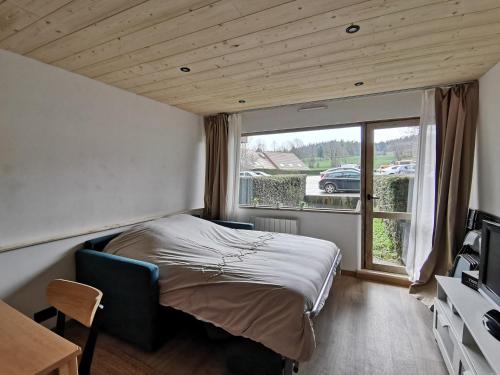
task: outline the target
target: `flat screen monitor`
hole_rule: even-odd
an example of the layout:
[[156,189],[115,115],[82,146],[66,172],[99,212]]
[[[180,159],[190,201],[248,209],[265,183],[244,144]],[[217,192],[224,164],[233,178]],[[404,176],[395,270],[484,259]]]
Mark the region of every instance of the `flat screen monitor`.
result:
[[481,250],[479,281],[479,289],[481,293],[485,295],[500,307],[500,224],[484,220],[482,227]]

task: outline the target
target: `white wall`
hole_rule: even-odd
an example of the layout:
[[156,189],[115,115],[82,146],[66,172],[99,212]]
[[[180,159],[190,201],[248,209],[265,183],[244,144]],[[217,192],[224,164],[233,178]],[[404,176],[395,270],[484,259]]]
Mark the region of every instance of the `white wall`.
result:
[[[173,107],[141,97],[24,57],[0,50],[0,247],[72,234],[203,206],[204,156],[204,141],[200,117]],[[81,238],[0,253],[0,298],[5,298],[29,313],[42,304],[42,292],[47,280],[56,277],[73,277],[72,248]]]
[[308,127],[348,124],[367,121],[372,121],[414,117],[420,116],[421,91],[411,91],[398,93],[382,95],[374,95],[356,98],[341,99],[321,102],[329,107],[325,110],[307,111],[297,112],[302,105],[293,105],[261,110],[250,111],[243,113],[243,133],[250,133]]
[[164,213],[203,206],[201,183],[193,183],[193,175],[199,181],[203,181],[203,155],[200,117],[195,115],[8,52],[0,51],[0,208],[0,246],[95,228]]
[[361,216],[358,214],[339,214],[327,212],[318,212],[293,210],[276,210],[245,208],[239,209],[239,220],[252,222],[252,217],[259,216],[284,217],[292,217],[298,219],[298,226],[299,234],[315,238],[318,238],[334,242],[342,251],[342,269],[349,270],[356,270],[360,268],[360,259],[357,252],[361,245],[360,238],[356,233],[359,229],[361,225]]
[[500,165],[499,161],[500,157],[499,147],[500,133],[500,63],[497,63],[493,68],[480,78],[479,83],[479,115],[477,133],[475,166],[473,180],[471,196],[471,207],[481,210],[494,215],[500,216]]
[[[328,105],[328,109],[324,110],[297,112],[300,105],[287,106],[270,109],[250,111],[243,113],[243,132],[248,134],[268,131],[320,126],[349,124],[359,122],[414,117],[420,116],[421,96],[420,91],[398,93],[337,100],[322,102]],[[361,265],[361,217],[357,214],[351,214],[316,212],[257,209],[239,209],[239,219],[246,220],[254,216],[263,216],[274,217],[285,216],[298,218],[300,234],[333,241],[341,248],[343,255],[342,268],[346,270],[358,270]]]
[[74,253],[86,240],[124,230],[124,228],[105,231],[101,232],[28,247],[8,252],[0,253],[0,298],[28,316],[32,316],[36,312],[48,307],[45,297],[46,288],[51,279],[60,278],[74,280],[75,276],[75,270]]

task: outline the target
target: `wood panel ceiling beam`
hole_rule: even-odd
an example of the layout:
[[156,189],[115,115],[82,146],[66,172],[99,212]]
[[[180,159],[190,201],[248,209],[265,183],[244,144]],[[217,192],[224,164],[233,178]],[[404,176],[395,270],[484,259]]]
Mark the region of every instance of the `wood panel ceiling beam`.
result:
[[0,47],[20,54],[24,54],[40,46],[50,42],[70,33],[90,25],[93,23],[125,10],[147,0],[80,0],[76,1],[74,0],[50,14],[40,19],[13,35],[1,41],[0,42]]
[[[222,76],[218,74],[212,77],[205,73],[195,74],[170,80],[165,80],[155,83],[128,89],[139,94],[153,93],[159,91],[177,88],[181,90],[190,87],[201,88],[204,84],[218,83],[218,81],[231,80],[235,81],[273,75],[296,69],[303,69],[309,67],[321,68],[326,64],[336,63],[341,64],[368,64],[376,58],[387,60],[395,59],[404,56],[413,56],[438,52],[465,49],[476,46],[488,45],[498,43],[500,30],[500,23],[455,30],[436,34],[422,35],[417,37],[378,44],[371,44],[366,47],[340,51],[332,54],[321,55],[317,57],[308,58],[309,54],[304,52],[301,60],[294,55],[292,62],[288,62],[287,56],[278,56],[262,61],[258,61],[253,64],[245,63],[231,66],[232,68],[223,69]],[[246,67],[254,67],[246,71]],[[244,65],[241,70],[239,65]],[[194,77],[194,82],[189,78]],[[122,87],[119,83],[115,86]],[[221,73],[217,70],[213,73]],[[462,35],[468,36],[463,39]]]
[[[476,39],[487,39],[490,32],[495,33],[488,37],[495,39],[500,29],[500,23],[494,24],[487,24],[473,28],[457,29],[448,33],[441,33],[420,36],[412,39],[401,40],[397,41],[395,47],[390,43],[385,43],[384,46],[379,46],[380,53],[388,53],[384,51],[392,52],[396,54],[400,51],[413,48],[418,49],[423,49],[426,45],[441,44],[445,46],[444,40],[452,40],[448,44],[457,44],[459,47],[462,42],[465,49],[468,45],[468,40],[474,44]],[[343,52],[337,52],[338,60],[333,60],[341,63],[350,59],[357,58],[356,60],[370,59],[377,54],[373,51],[377,49],[377,45],[371,45],[367,42],[366,53],[362,48]],[[194,84],[185,82],[183,87],[178,90],[187,90],[191,89],[196,90],[205,85],[206,81],[200,80]],[[230,80],[235,75],[227,75],[220,80],[210,81],[214,83],[220,82],[220,86],[226,81]],[[211,87],[212,90],[218,87]],[[446,39],[442,39],[443,34]],[[472,38],[467,38],[468,35]]]
[[484,48],[480,50],[471,49],[466,52],[457,51],[443,54],[401,59],[386,63],[364,64],[355,65],[350,68],[346,66],[343,70],[332,71],[331,73],[312,73],[301,76],[297,74],[295,78],[284,79],[266,82],[242,82],[233,89],[222,90],[211,93],[205,90],[194,92],[177,94],[173,93],[163,96],[143,94],[153,99],[161,101],[167,101],[174,105],[211,100],[224,99],[230,96],[239,99],[250,99],[254,96],[259,96],[267,92],[282,89],[292,89],[317,82],[321,83],[327,81],[355,83],[361,81],[370,80],[374,76],[387,72],[380,69],[387,69],[395,74],[405,72],[409,72],[422,65],[436,68],[445,66],[451,61],[459,59],[465,63],[488,58],[496,58],[500,52],[498,46],[495,53],[490,49]]
[[241,83],[233,89],[230,88],[212,93],[206,92],[196,95],[183,94],[165,97],[153,97],[146,95],[156,100],[167,101],[173,105],[177,105],[200,102],[217,99],[224,100],[229,97],[236,102],[242,98],[249,101],[262,96],[279,95],[284,91],[289,92],[298,88],[305,89],[325,84],[353,83],[369,81],[379,76],[394,74],[412,73],[418,69],[435,69],[444,68],[458,60],[464,65],[472,64],[480,60],[479,64],[500,60],[500,47],[494,53],[489,49],[485,49],[488,53],[478,53],[474,50],[470,50],[465,53],[459,52],[452,54],[433,55],[399,60],[383,64],[367,65],[359,67],[348,68],[339,71],[325,72],[318,72],[300,76],[291,76],[270,83],[261,82]]
[[[411,2],[396,0],[371,0],[365,2],[338,9],[260,30],[254,29],[246,35],[235,36],[227,33],[219,40],[200,48],[190,48],[191,39],[183,40],[181,44],[164,46],[165,50],[160,51],[164,57],[158,55],[153,58],[141,51],[114,59],[104,63],[82,69],[80,73],[111,83],[138,75],[150,74],[170,68],[177,68],[183,65],[191,65],[196,62],[219,57],[222,62],[214,64],[218,66],[225,66],[225,57],[239,52],[243,55],[253,48],[260,48],[280,41],[279,50],[275,52],[272,48],[267,48],[268,53],[283,53],[299,48],[303,48],[325,43],[329,41],[354,38],[354,35],[345,34],[345,28],[352,22],[359,22],[378,17],[385,12],[389,12],[388,16],[403,10],[412,9],[419,6],[443,2],[443,0],[416,0]],[[364,35],[369,33],[369,25],[364,25],[358,34]],[[189,37],[196,39],[195,34]]]
[[225,112],[236,112],[254,109],[266,108],[281,105],[286,105],[304,103],[304,97],[308,98],[308,102],[320,101],[341,98],[346,98],[373,94],[386,93],[403,90],[419,89],[423,87],[445,85],[472,80],[478,77],[484,69],[484,67],[464,67],[460,70],[448,69],[442,69],[435,71],[426,71],[419,74],[407,74],[397,77],[391,76],[390,79],[380,78],[375,82],[369,82],[361,87],[354,87],[351,85],[332,87],[323,87],[308,91],[294,92],[270,98],[266,97],[254,101],[241,104],[227,101],[223,102],[217,101],[210,101],[202,103],[191,104],[179,106],[179,108],[199,114],[204,115]]
[[[120,13],[72,34],[30,52],[28,56],[50,63],[68,58],[78,53],[84,53],[93,48],[113,41],[134,33],[145,33],[157,28],[166,27],[164,23],[168,21],[173,22],[175,18],[184,16],[186,25],[193,22],[199,25],[203,20],[197,17],[205,11],[210,10],[210,5],[221,7],[221,0],[150,0],[125,12]],[[250,2],[243,0],[229,0],[225,2],[226,6],[233,6],[235,10],[240,16],[294,0],[255,0]],[[190,12],[195,12],[196,16],[188,17]],[[179,31],[182,31],[182,22],[180,22]],[[175,32],[168,36],[175,37]]]
[[[500,50],[500,46],[497,41],[500,36],[500,23],[495,26],[497,33],[492,35],[483,34],[483,38],[470,38],[452,41],[452,42],[438,44],[434,43],[426,46],[421,46],[417,49],[403,47],[396,51],[387,52],[382,48],[372,54],[363,56],[356,59],[350,58],[340,60],[337,58],[339,54],[324,56],[318,59],[298,61],[280,66],[274,66],[268,69],[241,73],[230,76],[231,80],[239,82],[253,82],[260,79],[264,82],[269,82],[280,81],[306,74],[316,75],[322,73],[333,73],[338,70],[352,68],[359,66],[375,66],[388,64],[424,56],[429,57],[436,57],[439,55],[448,54],[448,59],[454,56],[460,57],[477,56],[494,52]],[[432,38],[429,38],[428,42],[432,42]]]
[[[349,35],[344,32],[346,24],[335,28],[320,31],[268,44],[274,40],[269,38],[256,39],[254,43],[240,40],[240,45],[256,47],[191,64],[192,73],[185,77],[209,70],[222,68],[240,63],[249,64],[253,62],[260,65],[260,59],[285,54],[298,53],[297,59],[302,57],[300,50],[306,53],[321,54],[321,49],[332,53],[366,47],[375,44],[413,37],[433,32],[440,33],[462,27],[474,26],[480,24],[498,21],[498,13],[477,12],[463,16],[463,12],[453,16],[458,10],[455,0],[437,4],[439,8],[428,6],[417,12],[410,10],[402,13],[398,12],[384,17],[378,17],[360,22],[363,28],[354,36]],[[142,64],[136,67],[122,70],[98,77],[102,81],[115,84],[119,78],[129,80],[137,78],[133,83],[137,85],[150,83],[155,81],[183,77],[178,68],[182,61],[189,60],[189,56],[182,54],[154,63]],[[491,6],[498,5],[498,2],[487,1],[475,4],[481,9],[492,10]],[[166,64],[174,68],[161,71],[161,64]],[[432,16],[428,16],[426,9],[432,7]],[[139,79],[138,75],[144,77],[144,82]],[[283,39],[285,34],[277,33]],[[230,39],[229,44],[237,42]],[[118,82],[117,87],[124,87]],[[131,87],[126,83],[125,88]],[[220,74],[225,75],[222,69]]]
[[[201,10],[194,14],[187,15],[185,19],[178,17],[170,23],[159,24],[152,28],[147,28],[92,48],[54,63],[55,65],[93,77],[108,72],[107,68],[101,72],[91,73],[86,67],[122,55],[126,66],[134,61],[133,57],[150,60],[160,57],[172,48],[171,41],[177,42],[177,47],[185,50],[197,48],[227,39],[229,35],[243,35],[256,30],[269,27],[270,24],[284,23],[321,13],[326,9],[336,9],[354,3],[358,3],[366,0],[314,0],[296,0],[255,13],[241,16],[230,12],[236,10],[231,0],[221,0],[218,6],[214,4],[211,9]],[[184,35],[191,35],[192,39],[189,43],[181,42],[177,39]],[[125,55],[126,53],[138,51],[134,54]]]
[[53,12],[72,1],[73,0],[6,0],[6,2],[10,2],[23,9],[32,13],[36,15],[40,18],[45,16]]
[[[497,24],[487,24],[463,29],[456,29],[429,34],[418,33],[402,35],[403,39],[390,40],[391,37],[401,37],[400,33],[384,32],[373,36],[377,41],[372,44],[372,37],[366,36],[361,38],[365,40],[357,39],[354,48],[344,42],[321,45],[286,53],[229,65],[219,68],[214,68],[179,76],[178,70],[166,72],[172,74],[172,78],[162,79],[160,73],[137,77],[113,83],[115,86],[130,90],[137,93],[141,93],[174,87],[217,78],[224,78],[247,72],[264,71],[271,73],[282,70],[282,67],[286,67],[290,64],[298,63],[307,64],[312,61],[316,61],[318,65],[330,61],[342,61],[348,59],[357,59],[382,53],[393,52],[408,48],[426,48],[431,45],[443,43],[448,45],[450,40],[459,43],[463,40],[465,44],[469,39],[476,40],[492,34],[491,28],[498,28]],[[140,84],[143,79],[153,80],[153,83]],[[211,65],[212,61],[206,64]]]
[[[465,72],[469,69],[475,72],[485,69],[491,66],[492,62],[497,58],[498,54],[487,58],[482,57],[481,62],[476,61],[470,62],[451,62],[446,67],[422,66],[418,66],[398,72],[381,69],[377,72],[363,75],[364,86],[361,87],[361,90],[383,82],[391,81],[395,82],[402,79],[409,80],[413,76],[423,75],[426,71],[431,75],[437,71],[442,72],[448,69],[451,72]],[[327,80],[315,80],[297,85],[293,85],[254,93],[250,93],[245,97],[247,105],[259,103],[262,100],[267,100],[275,97],[292,96],[302,92],[307,92],[309,96],[319,94],[321,96],[332,92],[335,88],[340,87],[348,89],[355,88],[355,80],[341,77],[335,77]],[[228,94],[225,98],[217,98],[211,97],[205,100],[187,104],[198,105],[202,103],[210,103],[214,102],[231,104],[235,105],[241,97]]]
[[0,2],[0,41],[9,37],[19,32],[30,25],[64,5],[70,2],[71,0],[5,0]]
[[37,15],[22,8],[14,4],[9,1],[0,2],[0,40],[14,34],[25,27],[34,22],[39,18]]
[[[165,103],[203,114],[305,102],[455,82],[479,77],[500,59],[500,0],[194,0],[0,0],[0,48],[28,56]],[[353,23],[362,27],[356,34],[347,34],[344,29]],[[189,73],[179,72],[182,65],[192,69]],[[363,80],[364,85],[356,87],[352,84]],[[247,103],[237,103],[244,98]]]
[[27,56],[49,63],[59,60],[82,51],[93,46],[118,38],[136,31],[196,10],[218,1],[219,0],[178,0],[174,1],[156,0],[150,0],[139,4],[122,12],[118,13],[94,23],[87,27],[80,29],[48,43],[28,52]]

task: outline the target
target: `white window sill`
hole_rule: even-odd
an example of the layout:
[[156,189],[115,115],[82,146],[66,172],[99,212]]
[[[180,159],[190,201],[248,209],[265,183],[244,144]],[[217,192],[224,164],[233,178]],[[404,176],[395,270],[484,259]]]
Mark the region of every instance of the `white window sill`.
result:
[[264,210],[278,211],[307,212],[331,213],[339,214],[360,215],[361,213],[360,211],[352,210],[348,210],[325,208],[305,208],[281,207],[262,206],[244,205],[240,205],[239,208],[241,209]]

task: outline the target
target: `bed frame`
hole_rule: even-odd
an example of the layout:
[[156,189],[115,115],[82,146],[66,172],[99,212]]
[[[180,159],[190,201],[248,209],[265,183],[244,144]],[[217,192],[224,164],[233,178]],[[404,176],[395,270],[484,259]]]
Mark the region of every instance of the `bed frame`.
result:
[[[168,320],[164,315],[172,314],[171,309],[159,305],[159,268],[154,264],[102,252],[108,242],[121,233],[116,233],[85,242],[82,249],[76,251],[76,281],[96,287],[103,292],[103,303],[106,307],[101,316],[101,329],[117,337],[134,344],[147,351],[152,351],[159,347],[169,333]],[[318,298],[308,314],[313,318],[318,314],[333,279],[339,271],[341,256],[339,252],[333,264],[323,285]],[[218,224],[229,228],[253,230],[254,224],[229,221],[213,220]],[[288,375],[298,371],[298,363],[288,358],[283,358],[283,374]]]

